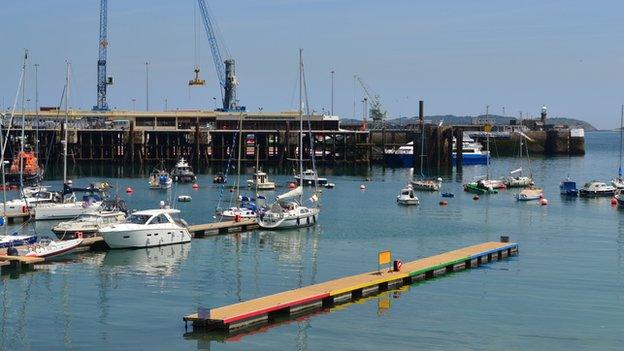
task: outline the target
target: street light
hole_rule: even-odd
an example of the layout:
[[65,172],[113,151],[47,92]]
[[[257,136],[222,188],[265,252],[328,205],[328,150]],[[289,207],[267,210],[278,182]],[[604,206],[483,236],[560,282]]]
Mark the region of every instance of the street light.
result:
[[146,76],[146,111],[149,111],[149,62],[145,62]]
[[333,70],[331,70],[331,114],[333,117],[334,113],[334,75],[335,71]]

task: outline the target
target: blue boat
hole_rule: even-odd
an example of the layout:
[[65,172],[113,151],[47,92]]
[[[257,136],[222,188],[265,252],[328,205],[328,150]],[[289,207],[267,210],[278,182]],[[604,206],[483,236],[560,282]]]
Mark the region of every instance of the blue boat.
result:
[[27,245],[34,244],[37,240],[37,236],[33,235],[17,235],[17,232],[12,235],[0,235],[0,248],[5,248],[17,246]]
[[384,150],[384,163],[391,167],[413,167],[414,163],[413,148],[413,142],[410,142],[405,145],[401,146],[397,149],[388,149]]
[[576,182],[572,181],[568,178],[567,178],[561,182],[560,187],[560,193],[561,195],[574,197],[578,196],[579,192],[578,188],[577,190]]
[[449,198],[454,198],[454,194],[453,193],[445,192],[441,194],[442,197]]
[[[414,166],[413,143],[412,141],[396,149],[386,149],[384,153],[384,160],[385,164],[391,167],[406,167],[410,168]],[[479,143],[467,137],[462,144],[462,165],[487,165],[490,152],[482,150],[483,146]],[[452,164],[455,165],[457,156],[455,150],[452,154]]]

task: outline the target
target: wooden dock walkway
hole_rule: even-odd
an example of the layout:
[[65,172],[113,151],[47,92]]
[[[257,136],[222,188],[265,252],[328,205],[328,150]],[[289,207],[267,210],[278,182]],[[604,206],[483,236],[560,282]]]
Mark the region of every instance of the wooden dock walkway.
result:
[[255,219],[243,219],[239,221],[226,221],[195,225],[189,226],[189,231],[193,237],[198,238],[217,235],[221,235],[236,232],[243,232],[258,228],[259,226],[257,220]]
[[3,273],[6,271],[20,272],[23,271],[29,271],[34,269],[34,264],[44,262],[45,258],[18,256],[0,255],[0,272]]
[[383,291],[459,270],[475,267],[495,260],[499,260],[518,253],[517,243],[499,242],[487,242],[482,244],[455,250],[403,264],[401,271],[376,271],[342,278],[226,306],[210,309],[199,308],[198,312],[183,317],[184,322],[192,322],[194,330],[218,329],[230,332],[234,332],[265,324],[275,317],[286,315],[293,316],[348,302]]

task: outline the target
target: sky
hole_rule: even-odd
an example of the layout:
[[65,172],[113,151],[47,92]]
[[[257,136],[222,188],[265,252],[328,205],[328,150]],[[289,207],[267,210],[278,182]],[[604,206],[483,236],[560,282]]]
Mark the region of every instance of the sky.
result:
[[[345,118],[361,118],[363,91],[353,80],[356,74],[378,95],[391,118],[417,115],[419,100],[425,100],[425,114],[479,115],[488,111],[498,114],[538,116],[542,104],[547,106],[551,117],[581,118],[600,128],[614,128],[618,126],[623,95],[624,69],[624,1],[547,1],[466,0],[432,1],[398,0],[391,1],[353,0],[207,0],[210,10],[219,27],[224,43],[237,65],[238,97],[248,110],[281,111],[297,109],[298,48],[303,48],[310,106],[317,111],[331,110],[331,71],[334,71],[334,113]],[[195,0],[109,0],[109,26],[108,73],[116,82],[107,90],[110,108],[146,110],[146,81],[145,62],[149,62],[149,109],[156,110],[169,109],[213,109],[215,96],[220,101],[220,92],[204,28],[194,24]],[[96,76],[99,24],[99,0],[2,0],[0,11],[0,104],[3,109],[13,104],[18,84],[24,49],[29,49],[26,85],[27,104],[34,106],[35,86],[34,64],[39,64],[37,78],[40,106],[55,106],[59,104],[65,78],[65,61],[71,62],[71,79],[70,103],[72,107],[90,109],[96,102]],[[189,88],[186,82],[193,77],[196,28],[197,33],[199,64],[206,86]]]

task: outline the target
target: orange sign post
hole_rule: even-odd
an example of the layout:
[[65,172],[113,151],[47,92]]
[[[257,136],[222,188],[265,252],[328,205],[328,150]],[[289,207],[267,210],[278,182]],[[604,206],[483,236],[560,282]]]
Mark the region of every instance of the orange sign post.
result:
[[381,269],[381,266],[386,264],[390,264],[391,262],[391,251],[382,251],[378,253],[378,270],[380,273]]

